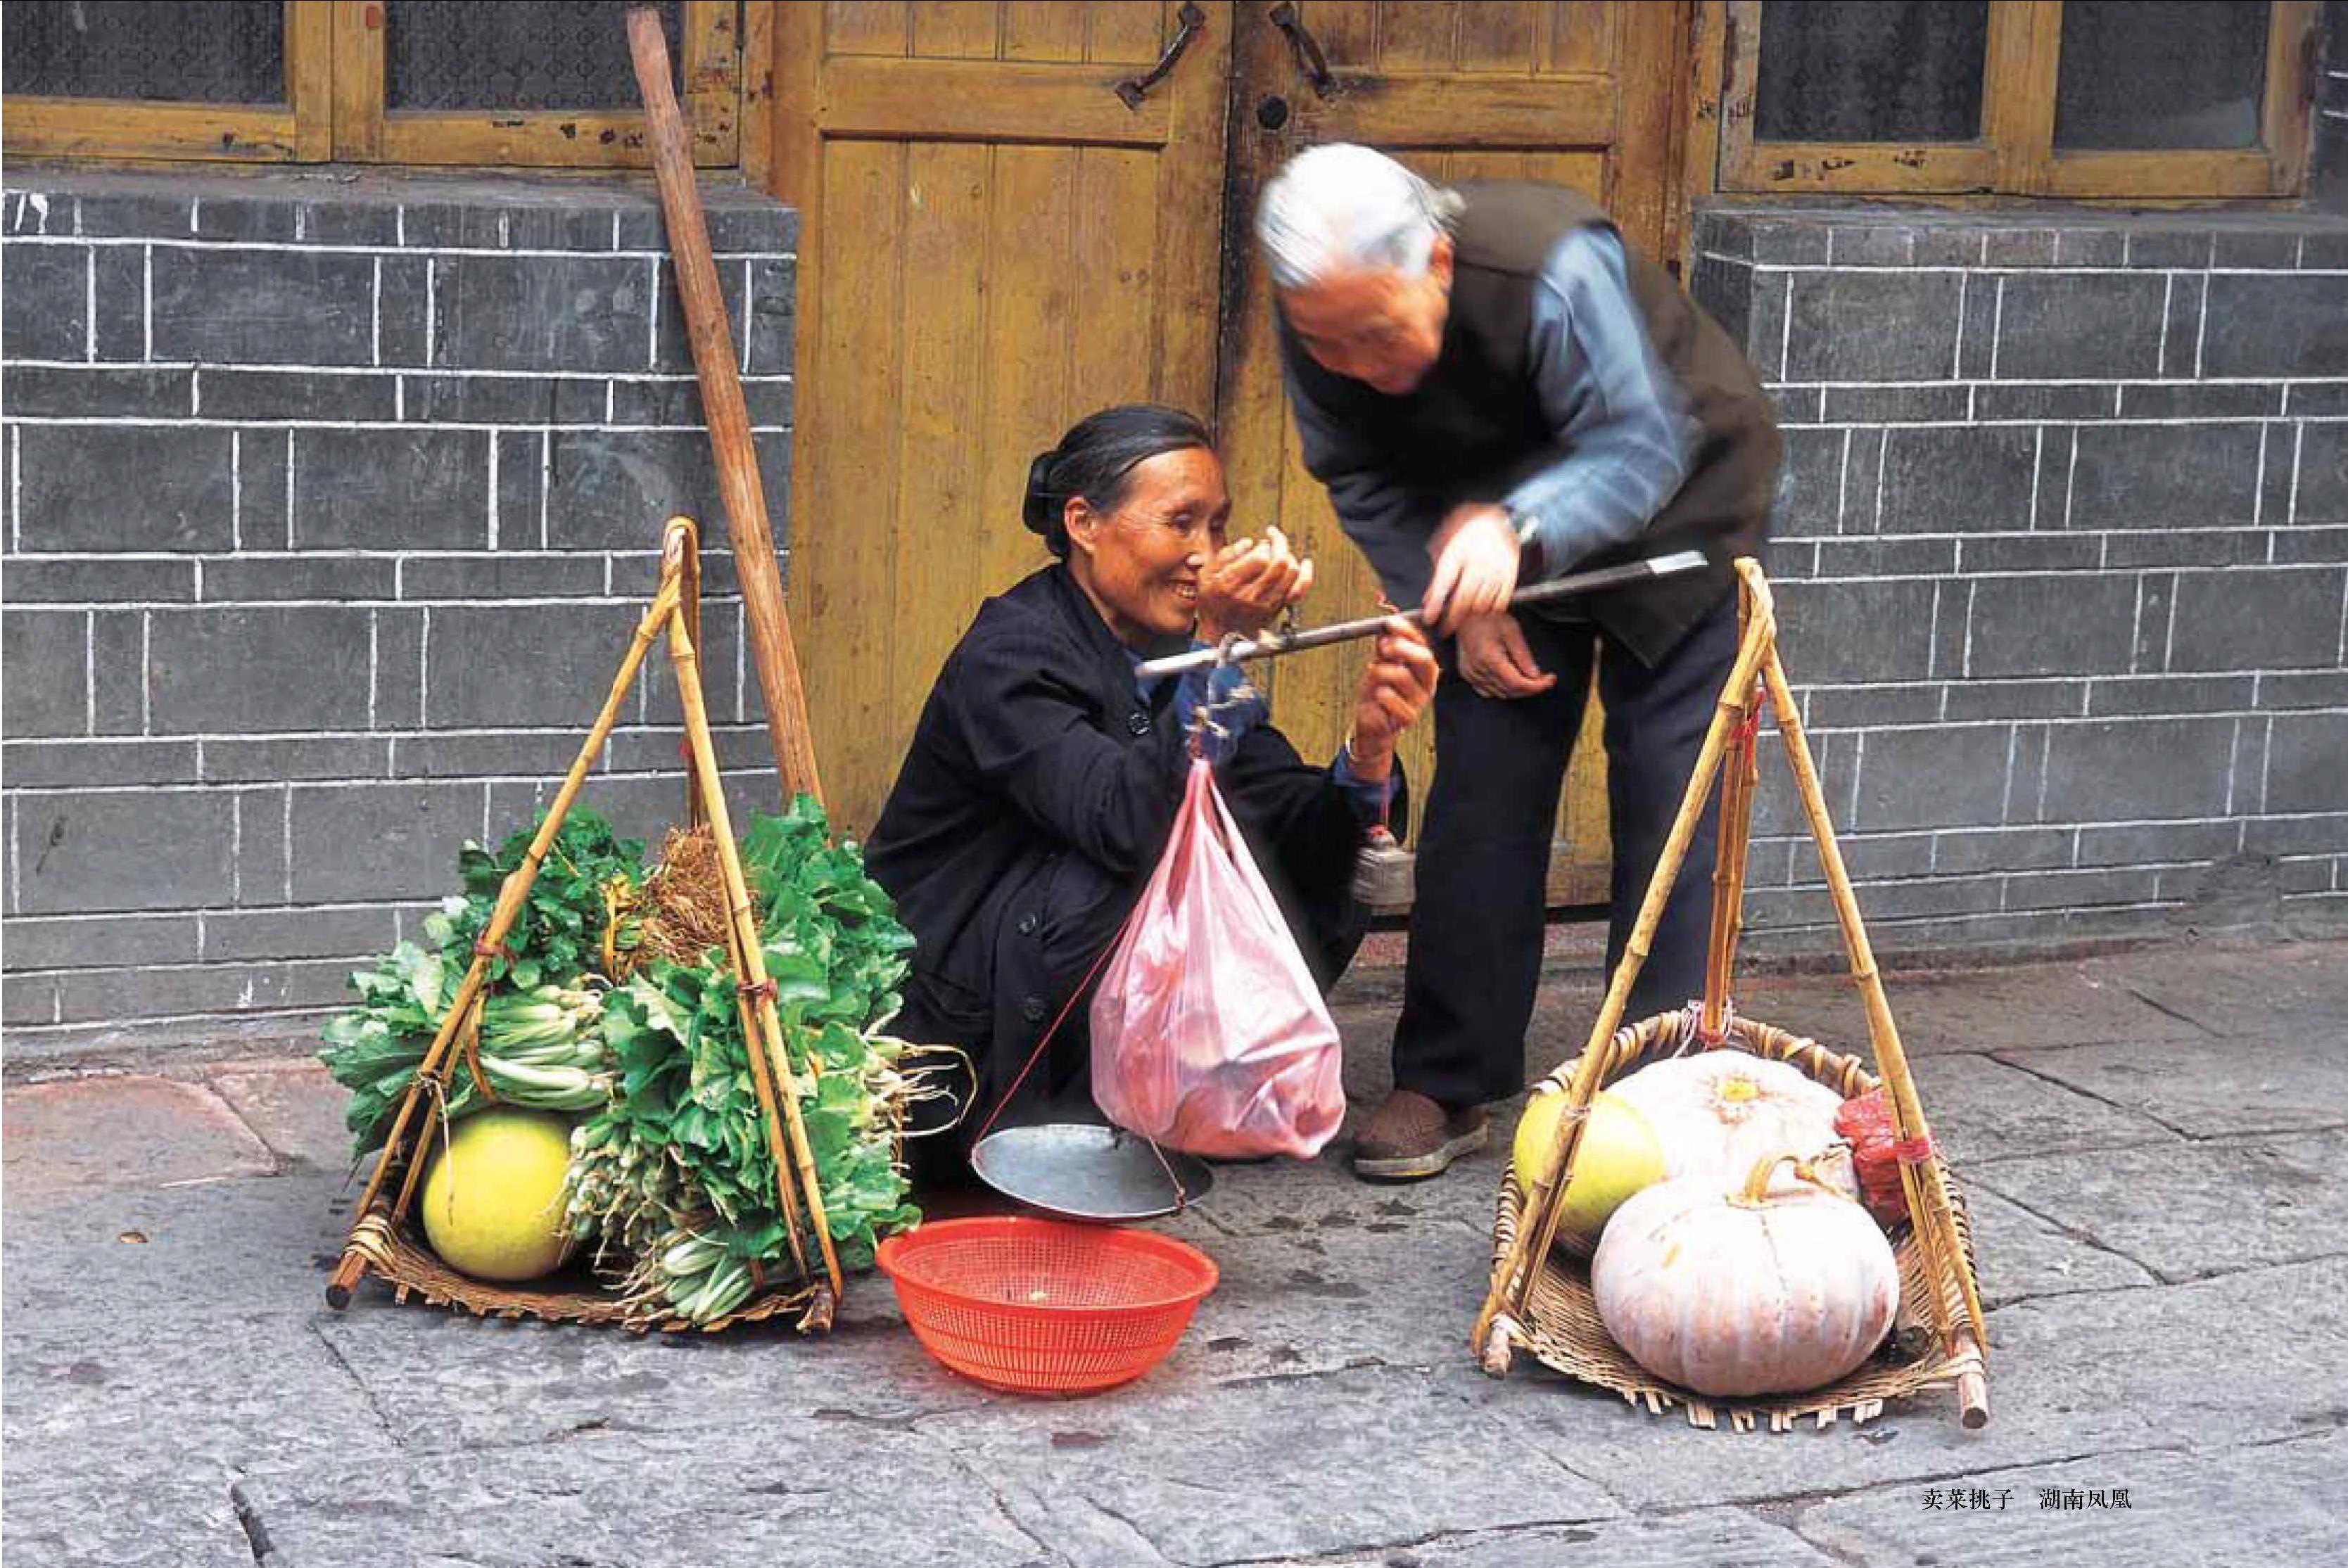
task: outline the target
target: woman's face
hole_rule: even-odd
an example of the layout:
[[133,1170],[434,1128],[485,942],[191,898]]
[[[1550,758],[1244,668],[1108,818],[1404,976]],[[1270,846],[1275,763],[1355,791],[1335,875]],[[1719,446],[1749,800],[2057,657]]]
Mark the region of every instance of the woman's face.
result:
[[1065,516],[1071,544],[1070,566],[1120,641],[1132,647],[1190,632],[1197,615],[1199,588],[1207,563],[1223,545],[1231,507],[1219,459],[1204,447],[1160,453],[1128,470],[1123,494],[1113,509],[1097,512],[1080,497],[1069,501]]

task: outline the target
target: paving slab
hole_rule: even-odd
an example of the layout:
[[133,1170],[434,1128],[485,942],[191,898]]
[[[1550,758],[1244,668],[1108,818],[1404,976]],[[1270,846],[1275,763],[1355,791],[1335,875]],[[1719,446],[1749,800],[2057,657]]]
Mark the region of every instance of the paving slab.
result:
[[159,1310],[119,1313],[108,1329],[51,1334],[46,1324],[10,1319],[5,1343],[8,1483],[71,1483],[87,1491],[94,1507],[160,1476],[224,1487],[246,1468],[328,1457],[389,1453],[391,1441],[369,1399],[308,1322],[281,1315],[181,1317]]
[[2180,1143],[2178,1134],[2153,1119],[2115,1106],[1982,1054],[1921,1058],[1913,1068],[1927,1120],[1950,1160],[1963,1169],[1981,1162],[2039,1153],[2050,1149],[2071,1151]]
[[2342,1048],[2348,1013],[2327,1030],[2296,1030],[2276,1037],[2090,1045],[2000,1053],[2001,1059],[2117,1106],[2127,1107],[2194,1137],[2333,1127],[2348,1122],[2348,1050]]
[[2348,1253],[2342,1223],[2348,1214],[2348,1131],[2271,1139],[2260,1138],[2006,1160],[1971,1170],[1966,1179],[2142,1263],[2168,1280],[2184,1280],[2251,1267]]
[[1921,1043],[1910,1054],[1929,1054],[1938,1050],[2016,1049],[2044,1045],[2189,1039],[2203,1032],[2197,1024],[2170,1016],[2099,972],[2090,961],[1985,969],[1909,971],[1888,978],[1888,991],[1905,1048],[1912,1032]]
[[289,1164],[342,1173],[351,1167],[351,1136],[344,1119],[350,1094],[316,1061],[293,1061],[213,1071],[206,1080],[271,1150]]
[[1427,1181],[1370,1184],[1354,1176],[1344,1163],[1346,1150],[1335,1144],[1313,1162],[1281,1161],[1217,1169],[1217,1186],[1198,1204],[1196,1212],[1221,1234],[1311,1235],[1332,1228],[1378,1226],[1377,1234],[1400,1235],[1427,1222],[1445,1221],[1489,1235],[1507,1144],[1518,1112],[1513,1102],[1496,1115],[1488,1148],[1461,1160],[1443,1175]]
[[[2307,1027],[2336,1032],[2348,1013],[2348,941],[2171,948],[2118,955],[2089,962],[2091,969],[2158,1008],[2217,1034],[2271,1036]],[[2069,1040],[2035,1043],[2090,1043],[2085,1036]]]
[[2096,1244],[2092,1239],[2053,1225],[1982,1186],[1966,1183],[1961,1175],[1959,1184],[1971,1218],[1977,1262],[1977,1286],[1986,1306],[1993,1307],[2014,1301],[2085,1291],[2133,1288],[2159,1283],[2156,1276],[2141,1265]]
[[[1343,1002],[1331,1009],[1344,1047],[1344,1081],[1351,1113],[1344,1134],[1351,1136],[1361,1115],[1382,1102],[1392,1087],[1392,1040],[1400,1003],[1398,987],[1392,999]],[[1545,982],[1529,1021],[1523,1045],[1520,1082],[1528,1084],[1581,1050],[1602,999],[1601,989],[1593,982]]]
[[204,1084],[145,1075],[92,1077],[11,1088],[7,1092],[5,1135],[0,1141],[9,1201],[104,1186],[149,1185],[270,1173],[277,1165],[269,1150],[221,1097]]
[[[2348,1474],[2348,1440],[2334,1432],[2271,1444],[2183,1453],[2135,1453],[1972,1475],[1959,1484],[1988,1493],[1991,1509],[1930,1507],[1931,1481],[1859,1492],[1807,1507],[1796,1521],[1801,1535],[1852,1564],[1894,1568],[1922,1563],[1965,1563],[1970,1568],[2032,1568],[2044,1563],[2192,1563],[2197,1568],[2329,1568],[2348,1559],[2348,1517],[2337,1505],[2340,1478]],[[2042,1489],[2077,1494],[2077,1506],[2044,1507]],[[2125,1489],[2127,1507],[2112,1506],[2119,1489]]]
[[778,1418],[741,1441],[718,1447],[696,1431],[596,1432],[557,1442],[390,1458],[371,1463],[321,1462],[257,1473],[238,1492],[277,1553],[269,1568],[363,1568],[369,1564],[435,1564],[451,1568],[551,1568],[558,1564],[690,1564],[692,1568],[771,1568],[803,1563],[832,1568],[1018,1568],[1053,1563],[1046,1551],[1004,1515],[984,1487],[943,1448],[913,1434],[868,1427],[846,1454],[830,1428]]
[[920,1430],[948,1444],[1002,1496],[1012,1516],[1081,1568],[1118,1568],[1163,1562],[1195,1567],[1284,1556],[1313,1557],[1402,1544],[1446,1532],[1617,1517],[1621,1505],[1542,1446],[1519,1443],[1435,1377],[1406,1369],[1366,1369],[1168,1392],[1145,1382],[1038,1417],[1035,1409],[990,1409],[929,1419]]
[[1609,1519],[1578,1525],[1489,1532],[1422,1541],[1398,1551],[1265,1564],[1262,1568],[1545,1568],[1581,1563],[1623,1568],[1829,1568],[1837,1560],[1824,1555],[1790,1530],[1736,1509],[1711,1509],[1659,1519]]
[[1695,1430],[1679,1412],[1652,1417],[1609,1395],[1542,1373],[1524,1358],[1508,1380],[1494,1381],[1467,1368],[1449,1376],[1519,1437],[1502,1447],[1537,1446],[1557,1454],[1642,1512],[1864,1489],[2060,1460],[2089,1453],[2296,1437],[2343,1419],[2337,1379],[2310,1374],[2348,1359],[2348,1259],[2333,1259],[2176,1286],[2062,1296],[2009,1305],[1990,1314],[1992,1421],[1970,1433],[1959,1425],[1953,1396],[1944,1392],[1894,1408],[1873,1422],[1779,1433]]
[[261,1177],[175,1188],[103,1187],[24,1204],[10,1185],[1,1297],[11,1328],[54,1337],[80,1332],[102,1336],[121,1317],[284,1313],[306,1318],[322,1307],[326,1276],[338,1256],[359,1192],[337,1177],[314,1174]]
[[1174,1363],[1183,1370],[1222,1380],[1375,1365],[1433,1368],[1462,1359],[1490,1266],[1489,1237],[1461,1225],[1435,1220],[1355,1223],[1348,1214],[1344,1226],[1320,1225],[1293,1232],[1256,1231],[1204,1244],[1222,1274],[1219,1289],[1203,1303]]
[[[1986,970],[1900,970],[1886,973],[1883,982],[1904,1051],[1912,1059],[1957,1052],[2049,1045],[2202,1037],[2208,1032],[2191,1020],[2167,1014],[2087,962],[2016,966]],[[1847,974],[1756,975],[1740,981],[1735,991],[1741,1010],[1765,1022],[1807,1033],[1837,1050],[1865,1052],[1869,1038],[1864,1003]]]
[[366,1304],[320,1322],[319,1332],[382,1409],[396,1440],[409,1450],[518,1445],[588,1430],[666,1431],[737,1425],[889,1422],[988,1402],[998,1397],[948,1372],[922,1351],[901,1321],[874,1308],[823,1336],[806,1337],[780,1323],[747,1326],[720,1336],[633,1334],[625,1329],[493,1319],[369,1296]]
[[0,1533],[5,1533],[10,1563],[69,1568],[255,1568],[255,1555],[233,1510],[228,1480],[192,1481],[160,1474],[128,1480],[109,1488],[70,1481],[28,1481],[11,1474],[0,1503]]

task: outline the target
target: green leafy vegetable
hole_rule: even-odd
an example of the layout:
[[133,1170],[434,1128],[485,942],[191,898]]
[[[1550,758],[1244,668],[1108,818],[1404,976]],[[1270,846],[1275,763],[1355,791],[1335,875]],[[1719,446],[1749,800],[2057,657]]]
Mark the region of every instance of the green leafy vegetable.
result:
[[[604,818],[576,804],[566,816],[503,943],[504,951],[492,958],[487,978],[528,989],[550,980],[566,982],[583,973],[605,973],[602,948],[606,927],[613,922],[609,890],[616,886],[633,890],[641,881],[644,847],[642,841],[619,839]],[[457,866],[467,894],[447,906],[452,937],[469,958],[471,945],[486,932],[505,879],[522,865],[543,811],[530,828],[510,835],[493,856],[477,842],[466,842]],[[622,922],[618,946],[633,947],[635,935],[632,922]]]
[[[730,970],[660,964],[613,993],[602,1021],[616,1079],[616,1098],[574,1138],[572,1221],[639,1261],[626,1285],[631,1302],[646,1316],[670,1310],[701,1323],[735,1309],[749,1266],[788,1267],[788,1236]],[[777,989],[791,1089],[798,1098],[831,1236],[843,1268],[869,1269],[879,1237],[919,1222],[896,1156],[901,1109],[918,1087],[897,1071],[903,1045],[878,1032],[897,1009],[911,941],[884,893],[865,876],[857,846],[829,842],[821,810],[804,796],[783,816],[753,816],[742,841],[745,869],[762,917],[761,953]],[[720,1255],[743,1267],[742,1276],[713,1261]]]
[[[443,955],[404,941],[373,968],[351,976],[362,1002],[329,1020],[323,1031],[327,1048],[319,1054],[335,1080],[353,1091],[345,1118],[354,1136],[354,1159],[381,1146],[438,1028],[442,1011],[456,991],[463,969]],[[496,992],[485,999],[477,1055],[482,1074],[498,1102],[526,1108],[574,1112],[594,1109],[609,1101],[608,1058],[599,1023],[604,999],[600,986],[574,990],[546,984],[528,992]],[[487,1107],[468,1067],[458,1064],[449,1077],[446,1106],[452,1120]]]

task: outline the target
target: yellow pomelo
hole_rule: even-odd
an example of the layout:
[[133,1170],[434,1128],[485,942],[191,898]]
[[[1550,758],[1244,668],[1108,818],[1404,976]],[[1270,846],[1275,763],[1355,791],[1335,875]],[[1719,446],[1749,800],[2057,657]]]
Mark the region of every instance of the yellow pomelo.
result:
[[436,1134],[421,1194],[422,1221],[427,1238],[444,1263],[466,1275],[489,1281],[518,1282],[534,1279],[559,1267],[570,1250],[570,1230],[565,1217],[564,1185],[570,1162],[571,1122],[550,1112],[489,1109],[453,1123],[445,1143]]
[[[1573,1173],[1563,1194],[1557,1238],[1574,1255],[1586,1256],[1595,1248],[1601,1233],[1613,1211],[1634,1194],[1663,1179],[1666,1168],[1662,1147],[1645,1116],[1631,1104],[1608,1091],[1596,1096],[1575,1156]],[[1512,1159],[1521,1184],[1529,1186],[1552,1152],[1567,1097],[1562,1092],[1539,1092],[1530,1097],[1515,1135]]]

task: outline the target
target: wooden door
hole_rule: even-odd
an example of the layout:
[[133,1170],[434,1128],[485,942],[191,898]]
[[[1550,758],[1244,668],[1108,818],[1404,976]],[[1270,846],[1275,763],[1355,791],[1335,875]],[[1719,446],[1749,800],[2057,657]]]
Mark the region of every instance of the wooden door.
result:
[[[1250,234],[1256,192],[1284,160],[1308,145],[1343,139],[1381,147],[1432,179],[1530,178],[1573,185],[1606,203],[1632,243],[1653,256],[1669,256],[1667,227],[1677,199],[1680,67],[1688,9],[1680,4],[1525,3],[1432,4],[1406,0],[1292,0],[1292,5],[1241,4],[1236,23],[1230,198],[1219,432],[1235,499],[1235,532],[1274,519],[1316,559],[1312,621],[1374,612],[1376,579],[1340,531],[1322,489],[1303,470],[1282,389],[1269,289],[1257,255],[1236,237]],[[1552,904],[1603,902],[1609,891],[1604,776],[1595,697],[1563,797],[1550,890]],[[1278,721],[1308,757],[1334,749],[1342,735],[1358,659],[1323,653],[1279,664],[1272,676]],[[1432,772],[1432,723],[1407,738],[1403,752],[1422,804]],[[1314,50],[1327,65],[1318,87]]]
[[[790,582],[816,739],[834,820],[860,835],[878,816],[927,690],[979,602],[1048,559],[1018,517],[1029,461],[1082,414],[1105,404],[1152,398],[1207,413],[1212,395],[1231,6],[1149,0],[922,4],[830,2],[780,6],[775,21],[776,190],[802,210],[797,425],[793,466]],[[1139,85],[1174,39],[1189,34],[1179,58],[1154,84]]]

